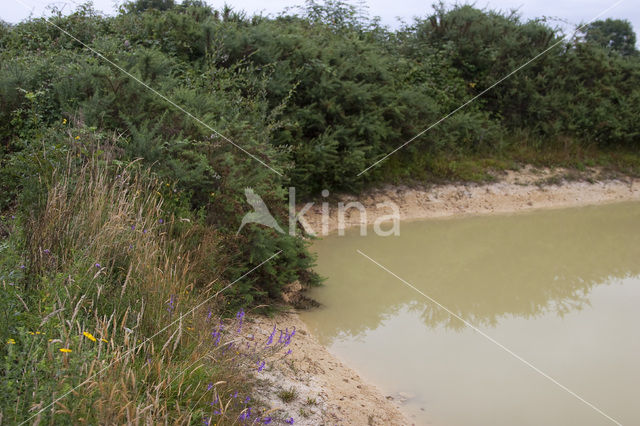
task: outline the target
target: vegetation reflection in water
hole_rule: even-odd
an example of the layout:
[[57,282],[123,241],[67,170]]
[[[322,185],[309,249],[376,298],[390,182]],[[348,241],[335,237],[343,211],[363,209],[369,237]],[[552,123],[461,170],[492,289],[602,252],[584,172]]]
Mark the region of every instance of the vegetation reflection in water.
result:
[[[312,294],[325,306],[303,315],[314,335],[366,375],[381,383],[385,391],[402,391],[411,396],[408,408],[422,421],[440,420],[449,424],[507,424],[515,418],[504,408],[504,419],[459,416],[434,406],[442,383],[434,383],[435,369],[452,367],[461,356],[457,351],[481,352],[487,348],[461,323],[355,252],[360,249],[466,320],[486,331],[533,362],[562,381],[564,375],[571,382],[573,368],[567,365],[574,362],[581,366],[574,382],[565,385],[577,387],[597,402],[608,399],[601,395],[608,388],[605,384],[600,391],[589,379],[624,372],[627,378],[609,377],[611,387],[640,376],[640,364],[626,361],[628,354],[640,351],[640,334],[630,325],[640,319],[631,300],[640,301],[640,203],[623,204],[512,215],[435,220],[403,224],[400,238],[360,237],[356,231],[344,237],[333,236],[317,242],[314,247],[319,255],[318,271],[328,279],[327,285]],[[506,358],[497,347],[490,360],[479,354],[477,369],[496,369],[495,374],[513,374],[502,387],[497,385],[495,394],[527,388],[527,392],[552,393],[555,397],[528,395],[528,400],[543,403],[557,400],[558,406],[540,417],[518,400],[502,402],[523,415],[517,419],[560,424],[576,418],[593,425],[606,420],[585,406],[558,395],[543,382],[530,376],[525,365],[506,367],[504,373],[497,371]],[[457,386],[465,388],[470,399],[483,387],[472,385],[473,377],[458,377]],[[621,400],[611,406],[628,421],[640,421]],[[404,375],[381,371],[413,369],[424,377],[410,377],[402,384]],[[464,400],[465,391],[460,391],[458,406],[474,406]],[[526,376],[521,383],[506,384],[520,374]],[[450,350],[432,347],[439,344],[452,346]],[[424,362],[443,364],[423,367]],[[404,336],[394,344],[395,335]]]

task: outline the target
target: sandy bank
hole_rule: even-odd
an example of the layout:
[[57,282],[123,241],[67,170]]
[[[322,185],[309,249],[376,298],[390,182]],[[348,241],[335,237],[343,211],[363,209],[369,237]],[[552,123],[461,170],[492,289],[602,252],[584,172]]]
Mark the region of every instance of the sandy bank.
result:
[[[296,334],[289,346],[292,352],[283,359],[270,360],[260,377],[264,382],[258,389],[258,395],[272,407],[279,408],[293,416],[297,425],[407,425],[412,424],[403,415],[393,401],[386,398],[377,387],[364,381],[355,371],[345,365],[334,356],[311,335],[303,322],[295,312],[281,314],[274,318],[257,317],[253,318],[250,326],[257,337],[266,338],[272,331],[275,324],[280,329],[296,327]],[[295,400],[288,402],[283,402],[277,393],[295,388]]]
[[[628,178],[622,179],[602,179],[600,170],[594,169],[581,173],[582,180],[565,181],[565,177],[571,173],[563,169],[537,169],[527,167],[519,171],[510,171],[496,175],[496,182],[485,184],[451,184],[426,187],[386,186],[357,195],[337,195],[338,200],[329,203],[328,233],[338,232],[339,227],[337,203],[356,201],[364,205],[366,212],[365,222],[372,225],[378,218],[390,214],[392,210],[376,205],[389,201],[399,206],[400,220],[411,220],[466,215],[506,213],[537,209],[570,207],[623,201],[640,200],[640,180]],[[322,208],[319,200],[305,215],[306,220],[318,234],[322,236]],[[354,208],[346,211],[344,223],[345,228],[361,225],[360,212]]]

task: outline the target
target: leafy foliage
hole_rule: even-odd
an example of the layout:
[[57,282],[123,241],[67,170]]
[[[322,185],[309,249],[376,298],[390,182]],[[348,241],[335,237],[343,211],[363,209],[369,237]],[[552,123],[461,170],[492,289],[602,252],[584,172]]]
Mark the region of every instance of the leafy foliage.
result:
[[[68,16],[51,17],[52,26],[41,18],[1,27],[0,121],[1,207],[11,206],[20,198],[25,208],[42,197],[41,174],[61,166],[67,152],[61,136],[95,140],[77,155],[87,155],[100,148],[100,139],[113,139],[109,153],[116,161],[140,160],[162,183],[169,213],[192,215],[226,237],[220,241],[227,256],[222,260],[230,279],[281,249],[279,259],[230,292],[237,296],[234,306],[278,296],[281,286],[296,279],[315,285],[319,279],[306,271],[313,264],[303,241],[252,225],[240,235],[234,234],[246,209],[243,188],[252,187],[272,208],[281,222],[286,222],[286,186],[295,186],[299,196],[312,196],[322,189],[355,190],[368,183],[392,179],[472,178],[483,175],[482,170],[459,168],[475,157],[505,157],[523,147],[521,134],[541,151],[570,141],[577,146],[638,151],[640,58],[630,53],[635,35],[625,21],[597,21],[586,28],[585,37],[562,40],[560,32],[542,20],[522,21],[516,13],[504,14],[463,5],[448,9],[437,4],[432,14],[392,32],[358,8],[338,1],[308,2],[301,10],[272,18],[249,16],[226,7],[216,11],[199,1],[138,1],[125,4],[116,17],[101,17],[87,4]],[[361,177],[360,172],[419,133],[420,137]],[[264,167],[232,144],[240,146],[278,173]],[[88,46],[100,52],[122,70],[94,55]],[[56,26],[72,33],[81,43],[60,32]],[[525,64],[523,68],[502,82],[503,77]]]
[[[368,182],[395,177],[411,178],[439,156],[499,155],[517,146],[509,135],[523,131],[553,143],[574,137],[586,145],[635,147],[637,138],[638,56],[632,54],[635,35],[626,21],[596,21],[585,28],[585,39],[561,40],[562,34],[543,20],[522,21],[516,13],[504,14],[463,5],[448,8],[437,4],[433,13],[393,33],[356,7],[335,0],[323,4],[310,1],[300,11],[271,18],[247,16],[228,7],[216,11],[200,2],[139,1],[125,4],[116,18],[102,18],[86,5],[68,17],[58,16],[53,21],[102,53],[142,81],[191,112],[201,120],[285,173],[285,179],[261,177],[256,163],[247,168],[254,176],[242,185],[264,182],[278,186],[294,185],[301,195],[316,194],[320,189],[355,190]],[[158,165],[157,172],[188,192],[193,208],[229,212],[229,206],[210,208],[210,193],[222,194],[223,182],[229,182],[230,159],[243,156],[218,136],[169,104],[40,19],[3,28],[3,54],[12,58],[4,62],[0,90],[4,152],[11,153],[25,138],[27,130],[45,126],[64,115],[85,127],[116,131],[124,135],[123,155]],[[401,152],[399,161],[389,161],[360,177],[358,173],[481,92],[483,96],[427,132]],[[502,82],[502,78],[549,48],[547,52]],[[606,55],[613,50],[623,55]]]
[[637,54],[636,45],[636,35],[629,21],[625,20],[607,18],[606,20],[595,21],[584,28],[585,40],[591,42],[604,48],[610,49],[626,56]]

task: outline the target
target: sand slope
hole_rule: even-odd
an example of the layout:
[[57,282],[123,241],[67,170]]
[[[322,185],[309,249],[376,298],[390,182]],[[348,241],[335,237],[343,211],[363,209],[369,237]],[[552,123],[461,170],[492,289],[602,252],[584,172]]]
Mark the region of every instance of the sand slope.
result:
[[[567,182],[561,179],[568,171],[561,169],[552,170],[527,167],[519,171],[512,171],[496,176],[497,182],[485,184],[450,184],[427,187],[387,186],[358,195],[337,195],[337,200],[329,203],[328,232],[333,233],[338,231],[338,202],[348,203],[353,200],[362,203],[366,210],[366,217],[362,218],[357,209],[346,210],[344,223],[346,228],[360,225],[363,218],[367,224],[373,224],[379,218],[391,213],[390,209],[376,207],[380,203],[388,201],[398,204],[401,220],[411,220],[463,215],[506,213],[535,209],[571,207],[620,201],[640,200],[640,179],[613,179],[599,180],[600,171],[596,169],[584,173],[585,180]],[[318,235],[322,236],[322,200],[317,202],[305,215],[307,221]]]

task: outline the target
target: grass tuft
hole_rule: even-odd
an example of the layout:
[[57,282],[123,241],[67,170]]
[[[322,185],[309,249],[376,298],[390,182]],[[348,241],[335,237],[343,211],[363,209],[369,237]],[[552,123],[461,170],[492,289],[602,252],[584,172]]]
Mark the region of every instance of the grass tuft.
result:
[[288,403],[294,401],[297,397],[298,396],[297,391],[295,388],[291,387],[290,389],[284,389],[280,391],[277,395],[284,403]]

